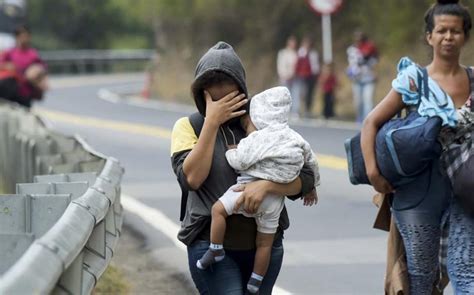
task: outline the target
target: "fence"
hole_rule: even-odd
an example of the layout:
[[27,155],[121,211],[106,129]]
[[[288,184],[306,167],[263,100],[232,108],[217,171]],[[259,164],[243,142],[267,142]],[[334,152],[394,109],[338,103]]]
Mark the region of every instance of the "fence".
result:
[[0,195],[0,294],[90,294],[98,280],[109,264],[120,234],[123,216],[120,201],[120,183],[124,170],[116,159],[103,155],[95,151],[78,136],[70,137],[58,133],[50,129],[39,117],[19,108],[6,104],[0,104],[0,186],[7,195]]

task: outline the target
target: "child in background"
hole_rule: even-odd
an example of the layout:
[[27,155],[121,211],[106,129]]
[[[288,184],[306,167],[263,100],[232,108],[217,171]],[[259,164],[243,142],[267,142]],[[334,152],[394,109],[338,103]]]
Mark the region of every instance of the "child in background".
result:
[[322,85],[324,99],[323,116],[328,119],[334,116],[335,89],[337,85],[337,78],[334,71],[334,66],[331,62],[323,66],[322,73],[320,77],[320,85]]
[[[271,195],[266,196],[255,214],[246,213],[241,206],[235,207],[242,192],[232,190],[237,186],[260,179],[268,180],[279,183],[289,183],[297,178],[304,163],[311,167],[314,171],[316,182],[316,186],[319,185],[319,168],[310,146],[300,135],[289,127],[288,121],[291,104],[291,96],[287,87],[274,87],[254,96],[250,101],[250,113],[241,117],[241,123],[249,136],[240,141],[236,148],[230,149],[226,152],[226,157],[230,165],[240,173],[236,185],[230,187],[227,191],[212,207],[211,242],[209,249],[197,263],[198,268],[205,269],[211,264],[221,261],[225,256],[223,245],[226,226],[226,218],[235,213],[255,218],[257,225],[256,252],[253,272],[247,286],[247,291],[252,294],[257,293],[268,268],[274,236],[278,227],[279,217],[284,205],[284,198]],[[316,187],[311,193],[303,197],[305,206],[311,206],[317,203]]]
[[[27,108],[31,107],[33,100],[41,100],[44,94],[49,88],[46,68],[41,63],[36,63],[29,66],[25,71],[24,76],[19,75],[14,69],[6,67],[0,69],[0,98],[17,103]],[[23,91],[25,88],[21,85],[26,85],[29,90],[28,94]]]

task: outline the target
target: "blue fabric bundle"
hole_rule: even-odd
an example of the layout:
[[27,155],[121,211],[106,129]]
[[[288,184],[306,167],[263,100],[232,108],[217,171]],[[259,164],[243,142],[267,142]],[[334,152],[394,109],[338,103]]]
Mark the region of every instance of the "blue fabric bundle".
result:
[[[408,106],[416,109],[403,118],[392,119],[384,124],[379,130],[376,137],[376,161],[381,174],[395,187],[402,185],[410,181],[417,175],[423,172],[435,158],[439,158],[442,150],[441,146],[437,139],[442,125],[454,126],[457,121],[456,113],[453,102],[434,80],[429,79],[426,69],[419,67],[407,58],[402,58],[398,66],[399,75],[392,83],[392,87],[402,95],[403,102]],[[354,184],[370,184],[367,176],[360,144],[360,133],[354,137],[346,140],[345,145],[348,163],[350,181]],[[411,89],[416,88],[416,92]]]

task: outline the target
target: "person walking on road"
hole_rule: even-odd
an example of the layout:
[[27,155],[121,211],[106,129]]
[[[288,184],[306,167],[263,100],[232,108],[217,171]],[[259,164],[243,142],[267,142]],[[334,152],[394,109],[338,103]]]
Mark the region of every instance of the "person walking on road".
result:
[[337,79],[336,75],[334,71],[334,63],[324,64],[319,80],[319,84],[321,85],[323,93],[323,115],[326,120],[334,116],[335,92],[337,85]]
[[32,48],[30,43],[31,39],[31,34],[29,29],[27,26],[21,25],[15,29],[16,46],[0,54],[0,69],[4,74],[9,72],[8,78],[14,77],[15,81],[18,85],[18,90],[15,100],[26,107],[30,107],[33,101],[42,99],[44,93],[48,88],[46,76],[47,76],[46,65],[39,55],[36,49]]
[[[32,97],[37,99],[41,98],[44,92],[49,88],[46,69],[40,64],[33,64],[28,67],[25,73],[24,77],[17,74],[14,69],[5,68],[0,70],[0,99],[11,101],[27,108],[30,108],[32,104]],[[21,86],[25,84],[32,89],[32,95],[28,97],[20,90],[22,90]]]
[[[398,67],[399,71],[397,78],[391,83],[393,88],[368,116],[364,121],[361,137],[361,145],[369,179],[374,188],[379,192],[392,195],[391,211],[405,245],[410,294],[419,295],[432,293],[440,268],[440,241],[444,230],[449,229],[447,249],[447,271],[455,294],[474,294],[474,217],[469,214],[454,194],[448,178],[441,171],[440,160],[437,159],[410,183],[394,188],[380,173],[376,163],[375,148],[375,140],[378,129],[387,121],[409,105],[419,105],[418,110],[419,115],[431,116],[433,109],[443,120],[443,128],[462,125],[466,112],[471,112],[467,105],[473,92],[474,81],[472,68],[466,68],[460,64],[460,55],[463,47],[468,39],[472,24],[471,16],[467,8],[455,0],[439,0],[425,13],[425,37],[432,50],[432,60],[426,67],[429,78],[430,97],[422,100],[418,94],[418,66],[406,57],[401,60]],[[437,93],[448,98],[447,104],[438,105],[433,93]],[[439,138],[443,143],[445,134],[442,129]]]
[[352,81],[353,100],[356,113],[356,121],[360,123],[364,120],[373,107],[373,97],[375,89],[376,77],[375,70],[374,68],[378,60],[378,52],[374,43],[370,41],[365,33],[361,31],[356,31],[354,34],[355,43],[347,49],[348,65],[347,72],[348,76]]
[[[197,263],[198,268],[205,269],[226,257],[223,245],[226,225],[226,218],[234,214],[242,214],[255,219],[257,225],[256,252],[253,272],[247,286],[247,291],[251,294],[256,294],[265,276],[270,259],[272,246],[275,234],[278,228],[278,221],[285,202],[285,197],[276,195],[266,196],[256,213],[250,214],[242,209],[240,197],[241,193],[233,190],[237,187],[258,179],[264,179],[283,184],[291,182],[297,177],[304,163],[313,169],[317,181],[316,185],[319,185],[319,168],[310,146],[300,135],[289,127],[288,122],[291,103],[291,96],[287,87],[274,87],[256,95],[251,99],[249,114],[242,115],[241,120],[242,125],[246,131],[247,137],[241,140],[236,147],[228,150],[225,154],[228,162],[239,174],[236,185],[230,187],[214,204],[212,208],[211,235],[210,233],[211,244],[209,249]],[[311,206],[317,202],[316,187],[313,194],[305,196],[304,205]]]
[[288,88],[293,98],[294,98],[294,93],[295,73],[297,58],[297,40],[295,36],[290,36],[287,40],[286,47],[282,49],[278,52],[277,59],[277,72],[279,77],[280,85],[284,86]]
[[[247,287],[247,283],[252,273],[255,254],[255,240],[257,228],[254,218],[249,218],[242,215],[233,215],[228,218],[224,243],[226,254],[224,259],[209,269],[202,270],[197,267],[197,262],[210,247],[210,226],[212,205],[237,181],[237,173],[228,163],[225,157],[226,151],[231,147],[238,144],[246,135],[240,123],[240,117],[247,113],[249,101],[245,79],[245,70],[239,58],[231,46],[224,42],[219,42],[205,53],[198,63],[191,89],[198,113],[180,119],[175,123],[171,137],[171,159],[173,170],[176,175],[183,194],[182,210],[184,214],[178,237],[187,247],[189,267],[193,281],[201,294],[243,294]],[[288,184],[280,184],[265,180],[255,180],[239,187],[245,210],[250,213],[255,213],[265,197],[271,194],[296,199],[312,192],[315,185],[315,176],[311,167],[303,166],[298,177]],[[259,294],[271,294],[282,264],[283,254],[283,231],[289,227],[288,215],[284,207],[279,219],[279,225],[273,242],[268,270],[260,288]]]
[[292,106],[292,110],[295,115],[299,117],[301,113],[301,103],[303,103],[303,115],[306,117],[310,117],[312,112],[313,100],[313,96],[318,76],[320,71],[319,56],[317,52],[313,47],[313,41],[308,37],[304,37],[297,52],[297,57],[298,57],[295,70],[294,104]]

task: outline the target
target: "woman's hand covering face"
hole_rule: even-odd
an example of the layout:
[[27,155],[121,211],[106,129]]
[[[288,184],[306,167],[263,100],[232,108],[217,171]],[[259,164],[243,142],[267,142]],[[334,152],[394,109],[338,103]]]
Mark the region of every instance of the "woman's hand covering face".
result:
[[218,125],[219,126],[231,119],[237,117],[242,116],[247,111],[243,110],[238,110],[249,101],[245,98],[245,94],[239,94],[239,91],[233,91],[229,93],[223,97],[217,100],[213,100],[213,98],[209,92],[205,90],[204,92],[206,103],[206,119]]

